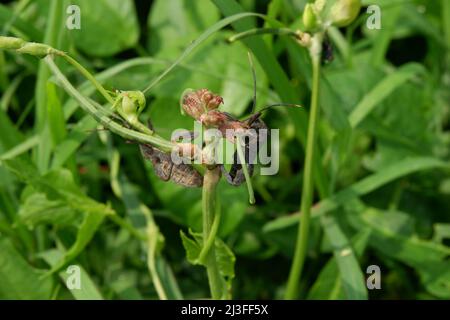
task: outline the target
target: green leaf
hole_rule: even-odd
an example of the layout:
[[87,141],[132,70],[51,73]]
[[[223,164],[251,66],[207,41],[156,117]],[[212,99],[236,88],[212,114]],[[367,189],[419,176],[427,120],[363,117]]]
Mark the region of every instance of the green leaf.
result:
[[44,193],[34,193],[27,197],[24,203],[19,210],[19,218],[22,223],[26,224],[29,228],[33,228],[40,224],[50,224],[59,226],[72,225],[77,219],[79,215],[74,209],[69,207],[64,201],[58,200],[49,200]]
[[81,29],[71,29],[69,34],[73,36],[75,44],[79,49],[90,55],[103,57],[110,56],[136,45],[139,37],[139,31],[137,18],[133,1],[129,0],[100,0],[96,1],[84,0],[76,0],[71,3],[79,6],[81,11]]
[[[234,255],[227,245],[220,239],[216,237],[215,242],[215,255],[216,253],[218,267],[220,274],[228,280],[228,284],[235,276],[234,269],[235,261],[236,259]],[[186,251],[187,258],[189,262],[195,265],[203,265],[198,261],[199,255],[201,251],[203,243],[203,237],[201,234],[192,232],[191,230],[189,231],[193,238],[188,237],[181,229],[180,233],[183,245]]]
[[38,144],[40,140],[38,134],[27,139],[23,142],[17,145],[0,155],[0,161],[3,160],[7,160],[12,159],[18,156],[19,156],[33,148]]
[[42,278],[44,272],[29,265],[25,259],[19,253],[8,239],[0,236],[0,299],[48,299],[51,297],[53,285],[53,278]]
[[54,153],[53,160],[52,158],[51,168],[55,169],[63,166],[70,158],[85,140],[90,136],[88,131],[96,128],[97,122],[91,116],[87,115],[80,120],[76,123],[65,139],[60,142],[56,147]]
[[434,230],[433,241],[440,243],[445,239],[450,239],[450,224],[438,223],[434,225]]
[[383,27],[379,30],[368,30],[364,26],[363,30],[367,32],[366,33],[371,35],[374,34],[372,38],[373,43],[373,47],[372,51],[371,60],[374,65],[380,66],[384,61],[386,53],[389,47],[391,41],[396,30],[396,24],[400,15],[402,11],[402,6],[400,5],[389,6],[384,8],[383,11]]
[[[183,297],[180,290],[171,268],[167,263],[161,253],[165,240],[154,220],[152,211],[139,200],[137,188],[129,180],[125,174],[119,172],[120,159],[120,155],[118,151],[112,148],[112,144],[109,144],[109,159],[111,167],[111,187],[117,197],[121,198],[126,208],[127,214],[133,226],[137,230],[144,228],[147,224],[147,263],[154,286],[161,300],[162,299],[182,299]],[[133,288],[127,288],[133,294]]]
[[424,264],[420,266],[416,266],[419,272],[422,282],[426,288],[428,292],[442,299],[450,299],[450,261],[442,261],[440,262],[435,262],[431,264]]
[[156,269],[163,285],[166,291],[168,298],[173,300],[177,299],[180,300],[184,298],[181,292],[176,278],[173,272],[173,269],[163,257],[158,257],[156,260]]
[[0,135],[0,147],[7,149],[12,148],[21,143],[23,139],[23,135],[14,125],[8,116],[5,111],[0,109],[0,127],[4,133],[9,133]]
[[113,214],[112,210],[103,204],[99,203],[85,195],[74,182],[73,177],[70,171],[66,169],[60,169],[51,171],[43,176],[40,175],[35,167],[30,163],[22,159],[15,159],[2,161],[6,168],[16,175],[20,179],[24,182],[30,185],[36,190],[45,193],[48,199],[51,200],[57,199],[65,201],[67,205],[76,210],[87,213],[94,212],[106,214]]
[[29,39],[33,39],[35,41],[41,41],[43,37],[43,33],[32,24],[24,20],[19,16],[13,12],[10,8],[3,4],[0,4],[0,24],[2,27],[7,25],[9,23],[13,23],[10,25],[15,28],[22,34],[26,35]]
[[56,87],[52,82],[47,82],[47,103],[48,121],[50,133],[52,140],[53,145],[56,145],[65,138],[66,134],[65,121],[60,101],[56,91]]
[[95,233],[99,227],[105,217],[105,215],[101,212],[93,211],[86,214],[82,223],[78,230],[76,240],[75,242],[60,260],[52,266],[51,270],[48,273],[48,275],[56,272],[64,268],[67,264],[78,256],[92,239]]
[[49,274],[59,271],[63,267],[72,260],[78,256],[90,241],[106,215],[116,214],[110,208],[90,198],[84,194],[74,182],[71,172],[65,169],[60,169],[51,171],[44,176],[40,176],[36,169],[29,163],[21,159],[9,160],[3,162],[9,170],[18,176],[19,178],[39,192],[44,193],[49,200],[56,200],[63,201],[67,207],[80,212],[84,214],[83,221],[78,230],[75,242],[62,259],[50,270]]
[[[338,265],[336,261],[337,259],[335,254],[322,269],[318,277],[311,288],[308,294],[308,299],[318,300],[322,299],[335,300],[348,299],[345,294],[342,283],[343,273],[339,271]],[[360,258],[365,250],[369,239],[370,234],[370,230],[363,230],[353,237],[352,242],[352,246],[357,257]]]
[[[211,40],[206,42],[191,54],[183,64],[179,64],[177,68],[172,71],[171,76],[159,84],[152,94],[161,100],[165,100],[169,97],[173,97],[173,102],[169,102],[174,108],[178,105],[181,93],[187,88],[207,88],[212,91],[220,94],[224,98],[224,103],[220,110],[228,112],[236,116],[240,116],[247,107],[252,98],[253,92],[253,84],[250,66],[243,58],[247,56],[248,49],[241,43],[230,44],[223,41],[223,40],[229,32],[221,31],[211,36]],[[258,106],[262,106],[267,98],[267,81],[263,72],[257,63],[255,69],[257,73],[258,83]],[[162,113],[167,109],[162,109],[151,106],[149,109],[151,113]],[[227,54],[227,64],[216,63],[223,57],[225,51]],[[189,129],[192,125],[192,118],[189,124]],[[166,124],[172,126],[172,120]],[[153,122],[157,125],[157,120]]]
[[[434,242],[422,240],[415,235],[409,236],[405,236],[398,232],[399,225],[381,224],[392,212],[384,212],[375,208],[368,207],[360,214],[352,214],[351,216],[356,228],[367,227],[372,230],[370,245],[389,257],[400,261],[417,270],[421,278],[422,283],[429,292],[440,298],[446,299],[450,299],[450,265],[448,258],[450,255],[450,248]],[[347,209],[350,212],[357,206],[353,205]]]
[[[35,130],[40,133],[40,142],[34,155],[37,167],[40,171],[44,171],[48,169],[49,161],[53,145],[49,143],[50,135],[48,124],[47,103],[48,103],[47,94],[47,82],[51,75],[50,69],[46,66],[44,61],[40,60],[37,75],[37,79],[35,87],[35,99],[36,103],[35,108]],[[64,3],[56,0],[51,0],[49,3],[49,8],[46,20],[46,27],[43,42],[50,46],[62,49],[61,45],[66,29],[62,27],[64,18]]]
[[161,81],[164,77],[186,58],[192,51],[206,40],[212,35],[221,29],[230,24],[245,18],[258,16],[263,17],[265,16],[255,13],[239,13],[234,15],[227,17],[217,22],[211,26],[207,29],[191,43],[173,63],[165,70],[158,76],[145,88],[144,93],[148,91]]
[[[78,265],[80,269],[80,289],[75,288],[73,289],[68,288],[76,300],[104,300],[96,285],[92,279],[83,267]],[[39,254],[49,265],[53,267],[57,265],[57,263],[63,259],[65,252],[59,249],[55,249],[46,251]],[[65,271],[61,271],[59,274],[60,277],[65,284],[70,276],[70,274]]]
[[367,94],[364,97],[355,108],[350,115],[349,118],[350,123],[353,128],[357,127],[360,122],[384,99],[397,89],[400,86],[424,70],[423,66],[416,64],[407,64],[392,73],[382,80]]
[[[333,210],[359,196],[365,195],[399,178],[419,171],[440,168],[449,168],[448,164],[435,158],[425,157],[411,157],[385,167],[378,172],[368,176],[344,189],[340,191],[331,197],[323,200],[316,204],[312,209],[312,218],[316,218],[332,210]],[[295,226],[298,222],[298,213],[287,216],[283,216],[267,223],[263,228],[264,232],[268,232],[290,227]]]
[[370,245],[390,256],[412,266],[424,264],[426,262],[431,263],[442,260],[450,255],[450,248],[444,246],[430,241],[421,240],[416,236],[406,237],[398,233],[398,228],[391,225],[380,223],[389,216],[390,212],[386,212],[373,208],[367,208],[360,216],[362,225],[366,227],[370,227],[373,231],[372,237]]
[[450,46],[450,5],[449,1],[441,0],[442,10],[442,16],[443,24],[445,39],[447,47],[448,49]]
[[[164,58],[176,58],[179,54],[182,48],[183,44],[190,43],[200,35],[202,31],[206,29],[213,24],[219,19],[219,14],[214,6],[209,0],[199,0],[195,1],[187,0],[157,0],[153,2],[148,19],[148,27],[149,31],[148,44],[148,48],[150,52]],[[163,12],[170,12],[170,14],[160,14]]]
[[335,217],[330,214],[327,214],[321,217],[321,224],[327,237],[330,241],[334,250],[333,252],[340,274],[340,284],[342,285],[346,298],[352,300],[368,299],[368,295],[363,272],[362,272],[353,249],[344,233],[341,229]]
[[193,264],[199,264],[198,259],[199,255],[201,251],[202,244],[197,243],[195,240],[189,237],[181,230],[180,229],[180,233],[183,245],[186,251],[186,256],[188,261]]

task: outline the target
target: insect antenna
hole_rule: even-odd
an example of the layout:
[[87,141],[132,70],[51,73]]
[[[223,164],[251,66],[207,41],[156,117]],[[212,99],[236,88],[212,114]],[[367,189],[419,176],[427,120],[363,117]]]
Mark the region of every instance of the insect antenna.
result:
[[287,103],[274,103],[276,104],[271,104],[264,107],[257,112],[253,114],[248,118],[243,121],[246,122],[250,125],[259,118],[262,114],[264,112],[273,107],[279,106],[290,107],[301,108],[302,106],[297,104]]
[[253,81],[253,103],[251,113],[253,113],[254,112],[256,108],[257,90],[257,86],[256,71],[253,62],[252,55],[249,51],[248,53],[248,55],[249,63],[251,68]]

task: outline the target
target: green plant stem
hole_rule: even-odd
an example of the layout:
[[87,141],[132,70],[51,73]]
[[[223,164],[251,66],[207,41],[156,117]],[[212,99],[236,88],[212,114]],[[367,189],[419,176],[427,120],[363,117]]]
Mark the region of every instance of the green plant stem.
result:
[[[47,139],[49,136],[47,113],[47,102],[46,84],[50,76],[50,72],[44,63],[40,60],[39,64],[35,89],[35,99],[36,103],[35,110],[35,130],[43,135],[43,138],[37,148],[33,153],[38,169],[43,173],[48,167],[50,159],[50,146]],[[60,38],[60,33],[65,31],[59,26],[62,20],[63,6],[63,1],[54,0],[49,2],[49,9],[45,34],[43,41],[46,44],[50,46],[57,46]]]
[[198,260],[200,264],[204,264],[206,260],[206,258],[211,248],[213,247],[220,223],[221,215],[220,205],[219,204],[218,199],[215,200],[217,200],[214,219],[208,238],[204,244],[200,253],[199,256]]
[[[203,226],[203,236],[204,246],[207,246],[207,240],[212,232],[212,227],[216,210],[216,190],[217,184],[220,178],[220,167],[214,167],[216,168],[206,170],[203,181],[202,198]],[[214,299],[219,299],[223,297],[223,282],[218,269],[216,258],[214,245],[211,245],[205,258],[205,265],[207,270],[208,280],[210,288],[211,296]]]
[[291,37],[297,38],[298,34],[293,30],[286,28],[255,28],[237,34],[230,37],[228,39],[229,42],[235,42],[235,41],[244,39],[248,37],[266,34],[279,35],[279,36],[284,35],[293,36]]
[[108,215],[108,218],[116,224],[121,227],[128,231],[133,236],[142,241],[147,241],[147,236],[142,233],[138,230],[126,220],[120,216],[116,214],[111,214],[113,215]]
[[320,62],[322,41],[323,35],[319,33],[313,36],[310,52],[312,60],[312,68],[313,78],[311,104],[308,127],[305,161],[300,219],[293,262],[291,268],[285,294],[285,299],[293,299],[297,298],[299,285],[307,250],[310,219],[310,215],[313,193],[313,174],[315,141],[316,141],[318,117],[318,107],[321,61]]
[[[43,62],[40,62],[39,65],[35,90],[36,104],[36,129],[40,131],[44,128],[46,120],[46,91],[45,89],[47,81],[50,75],[50,73]],[[50,46],[58,46],[59,33],[63,30],[57,26],[61,20],[61,15],[63,11],[63,5],[62,1],[54,0],[49,3],[49,11],[47,19],[47,24],[43,41],[46,44]]]
[[95,107],[91,102],[75,89],[55,64],[51,55],[48,55],[45,60],[55,76],[67,92],[75,99],[79,102],[81,107],[103,125],[110,130],[126,139],[133,140],[142,143],[146,143],[156,147],[161,150],[167,152],[171,151],[175,144],[166,140],[129,129],[118,124],[111,119]]
[[[53,48],[54,47],[48,47],[52,54],[63,58],[70,64],[76,68],[85,78],[91,82],[94,86],[110,104],[114,107],[121,101],[118,100],[114,101],[112,97],[108,92],[102,85],[89,71],[73,58],[64,52]],[[157,135],[150,129],[143,124],[139,122],[138,117],[131,118],[124,114],[119,111],[121,110],[116,110],[122,117],[123,119],[127,120],[132,127],[133,128],[145,134],[149,135],[153,135],[158,138],[162,138]],[[37,42],[35,45],[39,45]]]
[[158,295],[161,300],[168,300],[167,294],[162,283],[157,270],[155,257],[157,256],[158,244],[158,239],[160,235],[159,229],[151,217],[147,216],[147,226],[148,242],[147,263],[149,271],[151,275],[153,284]]
[[[111,105],[114,105],[116,102],[102,85],[101,83],[97,81],[95,77],[86,69],[83,66],[70,56],[62,52],[58,52],[58,55],[62,56],[65,60],[71,64],[92,83],[95,87]],[[150,136],[154,136],[155,138],[162,139],[159,135],[155,134],[152,130],[140,122],[137,117],[130,119],[125,115],[119,112],[123,119],[127,119],[132,128]]]
[[70,56],[62,52],[61,51],[61,56],[68,62],[72,65],[82,74],[90,81],[109,103],[114,104],[114,100],[101,84],[97,81],[93,75],[79,63],[74,59]]
[[239,136],[236,137],[237,141],[237,145],[236,146],[238,155],[244,174],[245,180],[246,178],[246,183],[249,195],[249,203],[251,204],[255,204],[255,200],[253,188],[249,173],[248,174],[247,165],[245,159],[245,157],[242,150],[242,141]]

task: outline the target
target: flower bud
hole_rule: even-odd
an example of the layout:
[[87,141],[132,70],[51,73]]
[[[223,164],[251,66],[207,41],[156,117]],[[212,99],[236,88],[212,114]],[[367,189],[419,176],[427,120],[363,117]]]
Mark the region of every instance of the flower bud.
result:
[[223,103],[223,98],[220,96],[213,94],[209,92],[206,92],[202,97],[202,99],[205,104],[207,109],[210,110],[214,110],[218,108],[221,103]]
[[23,54],[28,54],[39,57],[44,57],[49,54],[57,52],[53,48],[45,44],[31,42],[27,42],[16,51]]
[[198,91],[194,91],[190,90],[184,94],[182,98],[182,102],[181,104],[183,111],[193,118],[197,120],[200,118],[200,117],[204,112],[203,104],[198,95]]
[[338,27],[343,27],[347,26],[352,22],[353,22],[358,15],[360,11],[361,7],[361,0],[337,0],[331,8],[329,18],[332,24]]
[[217,110],[212,110],[208,112],[201,115],[198,120],[204,125],[208,127],[219,127],[223,125],[228,119],[227,115]]
[[309,3],[305,6],[302,19],[306,31],[311,31],[315,30],[318,26],[318,21],[317,16],[314,10],[313,4]]
[[122,103],[121,108],[122,106],[122,111],[128,116],[134,115],[136,113],[137,109],[135,104],[130,97],[126,94],[124,94],[122,99]]
[[189,90],[183,95],[182,99],[181,104],[183,111],[196,120],[200,120],[200,116],[211,110],[217,109],[220,104],[223,103],[222,97],[213,93],[206,89],[202,89],[195,91]]
[[137,109],[136,112],[138,116],[141,112],[142,112],[146,105],[146,101],[144,93],[140,91],[127,91],[127,93],[130,98],[134,103]]
[[146,103],[144,94],[140,91],[123,91],[122,94],[122,101],[120,106],[121,110],[125,116],[129,119],[133,118],[137,118],[142,111],[145,107]]
[[24,45],[25,45],[26,42],[23,40],[19,38],[12,37],[8,37],[0,36],[0,49],[18,49]]

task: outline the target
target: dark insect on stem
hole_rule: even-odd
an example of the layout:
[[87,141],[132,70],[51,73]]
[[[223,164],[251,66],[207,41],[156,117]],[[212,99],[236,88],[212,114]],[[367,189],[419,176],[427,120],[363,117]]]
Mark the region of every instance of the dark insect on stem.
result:
[[[243,122],[243,125],[247,126],[249,129],[253,129],[256,134],[251,136],[246,136],[244,140],[244,149],[243,151],[245,159],[245,163],[247,167],[248,173],[250,177],[253,175],[254,170],[254,166],[253,161],[260,147],[265,141],[259,139],[259,129],[267,129],[266,124],[260,119],[261,113],[258,112]],[[221,166],[221,170],[228,183],[234,186],[238,186],[245,182],[245,177],[243,168],[241,163],[239,163],[239,159],[237,151],[233,154],[233,163],[229,172],[225,168],[222,164]],[[256,152],[251,152],[252,150],[256,150]]]
[[[139,144],[141,153],[144,158],[151,161],[153,166],[154,171],[157,176],[164,181],[168,181],[170,180],[177,184],[187,187],[202,187],[203,183],[203,176],[190,165],[181,163],[182,164],[174,164],[171,158],[171,155],[160,150],[148,144]],[[119,118],[122,125],[128,128],[131,128],[129,124]],[[148,121],[148,126],[153,132],[154,130],[150,121]],[[190,141],[196,138],[192,132]],[[128,143],[136,143],[133,141],[125,141]]]
[[[221,131],[225,131],[224,129],[231,127],[232,128],[240,127],[244,129],[253,129],[254,135],[246,136],[244,140],[244,149],[243,151],[248,173],[250,177],[253,175],[254,169],[254,160],[261,147],[267,140],[267,135],[260,135],[260,130],[267,130],[266,133],[268,134],[267,126],[261,118],[262,113],[275,106],[280,106],[301,107],[295,104],[279,103],[270,105],[263,108],[260,111],[253,113],[256,107],[256,73],[250,53],[249,55],[249,60],[251,68],[253,80],[253,93],[252,114],[247,119],[240,121],[227,114],[229,121],[221,128]],[[238,186],[245,182],[245,177],[244,170],[238,159],[238,154],[236,150],[233,156],[233,163],[229,172],[221,164],[221,170],[228,183],[234,186]]]
[[334,59],[334,50],[333,45],[328,36],[325,36],[322,46],[322,50],[321,59],[322,64],[327,64],[331,63]]

